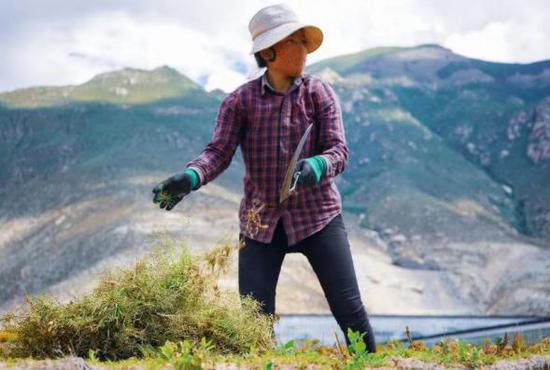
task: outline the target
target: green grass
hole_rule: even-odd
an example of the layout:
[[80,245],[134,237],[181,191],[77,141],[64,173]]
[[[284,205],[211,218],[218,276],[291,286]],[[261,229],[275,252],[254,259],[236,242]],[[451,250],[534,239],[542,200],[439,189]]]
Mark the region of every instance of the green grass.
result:
[[334,346],[320,346],[316,340],[307,340],[299,343],[292,340],[279,346],[270,352],[262,354],[252,353],[244,355],[218,355],[212,352],[207,341],[193,347],[190,342],[167,343],[155,351],[149,353],[142,359],[133,359],[117,362],[106,363],[91,359],[91,363],[114,369],[125,369],[137,365],[147,368],[159,368],[169,364],[176,369],[215,368],[216,364],[227,363],[237,364],[243,368],[275,369],[285,365],[290,365],[294,368],[300,369],[314,364],[323,369],[355,369],[374,368],[384,366],[394,366],[399,361],[405,359],[416,359],[430,363],[437,363],[450,368],[459,364],[474,368],[485,365],[490,365],[502,360],[514,360],[539,355],[550,356],[550,337],[532,346],[525,346],[520,335],[509,343],[499,339],[494,343],[487,342],[482,346],[477,346],[458,340],[444,340],[430,348],[420,341],[413,341],[408,344],[397,342],[390,342],[385,346],[380,346],[378,353],[368,353],[357,332],[348,331],[351,342],[350,347]]
[[[525,345],[520,334],[509,341],[504,338],[499,338],[493,343],[487,340],[481,347],[459,340],[444,340],[428,348],[423,341],[412,341],[405,343],[394,341],[378,346],[377,353],[367,353],[359,334],[350,330],[348,334],[351,346],[323,346],[315,339],[299,341],[291,340],[267,352],[259,353],[254,350],[244,354],[219,354],[210,340],[202,338],[200,342],[193,342],[187,339],[175,342],[167,341],[164,345],[143,351],[142,355],[118,361],[101,361],[92,349],[84,359],[90,364],[110,369],[128,369],[138,367],[147,369],[170,368],[176,369],[213,369],[222,364],[236,364],[239,368],[270,369],[280,368],[285,365],[298,369],[312,368],[327,369],[360,369],[382,367],[394,367],[410,358],[429,363],[440,364],[449,369],[461,365],[471,368],[494,364],[498,361],[505,360],[510,361],[528,358],[535,355],[547,356],[547,360],[550,364],[550,338],[546,338],[540,342],[530,346]],[[7,364],[16,364],[24,360],[5,359]],[[26,361],[38,362],[36,360],[28,359]]]

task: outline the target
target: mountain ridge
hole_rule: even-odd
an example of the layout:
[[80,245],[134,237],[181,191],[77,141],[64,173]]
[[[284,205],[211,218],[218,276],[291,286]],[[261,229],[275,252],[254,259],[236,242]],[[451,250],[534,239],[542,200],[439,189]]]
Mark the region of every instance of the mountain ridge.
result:
[[[115,103],[146,103],[165,98],[183,96],[190,90],[200,90],[207,92],[199,84],[167,64],[163,64],[150,70],[132,67],[125,67],[118,70],[103,72],[80,84],[62,85],[41,85],[0,92],[0,103],[10,107],[25,107],[21,100],[28,99],[28,94],[40,94],[51,97],[43,102],[45,104],[53,104],[74,101],[87,101],[94,102],[103,101]],[[339,65],[334,71],[340,74],[347,72],[339,69],[348,68],[357,64],[405,52],[425,50],[437,50],[451,56],[458,61],[466,61],[496,68],[500,66],[508,68],[515,67],[520,69],[528,69],[528,72],[536,72],[550,68],[550,60],[545,60],[528,63],[487,62],[481,59],[471,58],[455,53],[450,49],[434,43],[426,43],[412,46],[375,47],[326,59],[307,66],[306,70],[312,73],[318,73],[325,68],[331,68],[335,63]],[[107,82],[129,85],[135,84],[137,78],[147,75],[154,83],[156,79],[167,79],[182,84],[183,88],[164,95],[155,95],[148,97],[139,96],[134,99],[122,99],[129,94],[125,86],[109,86],[112,91],[99,94],[92,91],[100,84]],[[441,77],[459,67],[454,64],[451,68],[441,72]],[[40,102],[30,103],[28,107],[41,107]],[[162,86],[166,89],[171,87]]]

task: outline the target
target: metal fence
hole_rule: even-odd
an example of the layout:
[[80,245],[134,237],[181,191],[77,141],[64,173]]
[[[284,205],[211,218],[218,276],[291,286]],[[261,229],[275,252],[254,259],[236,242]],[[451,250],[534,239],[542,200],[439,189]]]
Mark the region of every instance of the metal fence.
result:
[[[444,338],[459,338],[468,342],[479,344],[486,338],[493,341],[498,337],[503,337],[506,332],[510,337],[517,332],[522,332],[526,343],[530,344],[550,335],[550,317],[528,316],[489,316],[439,315],[435,316],[419,315],[369,315],[369,319],[374,332],[377,343],[384,343],[390,340],[397,340],[404,341],[408,340],[405,333],[408,326],[413,340],[420,339],[430,345]],[[292,339],[298,340],[316,338],[324,345],[335,345],[337,335],[340,342],[344,343],[344,335],[331,314],[286,314],[280,315],[280,319],[275,326],[275,332],[279,343],[284,343]]]

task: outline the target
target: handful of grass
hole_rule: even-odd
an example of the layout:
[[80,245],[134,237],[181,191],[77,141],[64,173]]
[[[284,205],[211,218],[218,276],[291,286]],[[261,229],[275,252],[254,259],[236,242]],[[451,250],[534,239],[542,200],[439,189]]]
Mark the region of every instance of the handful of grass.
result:
[[166,203],[170,203],[172,200],[172,198],[169,192],[165,190],[162,191],[157,194],[157,199],[159,203],[166,202]]

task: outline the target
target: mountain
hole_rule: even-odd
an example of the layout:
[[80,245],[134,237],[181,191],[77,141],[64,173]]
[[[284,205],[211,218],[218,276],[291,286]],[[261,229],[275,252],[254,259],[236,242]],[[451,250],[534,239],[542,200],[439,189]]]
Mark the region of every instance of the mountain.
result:
[[[438,45],[430,44],[413,47],[375,48],[322,61],[307,67],[305,72],[318,75],[331,83],[340,98],[350,154],[349,166],[337,179],[361,290],[369,311],[379,313],[448,313],[549,314],[550,306],[550,61],[527,64],[492,63],[460,56]],[[236,240],[244,164],[238,149],[230,167],[215,181],[194,192],[171,212],[160,211],[151,201],[151,188],[200,153],[210,138],[223,92],[208,92],[172,68],[165,66],[149,71],[128,68],[99,75],[79,86],[26,88],[0,94],[0,297],[0,311],[20,301],[24,293],[50,292],[63,299],[92,287],[97,273],[144,254],[161,230],[189,242],[199,252],[225,238]],[[329,312],[322,290],[303,256],[288,255],[281,274],[277,294],[278,312]],[[236,290],[235,272],[220,283]]]
[[[351,143],[353,159],[347,171],[354,176],[342,176],[341,188],[345,210],[358,214],[363,226],[378,231],[386,241],[394,262],[411,268],[454,272],[447,276],[455,290],[470,286],[462,295],[473,303],[494,311],[508,310],[512,301],[518,312],[547,312],[549,272],[548,246],[550,239],[550,118],[548,107],[550,96],[550,62],[519,64],[492,63],[463,57],[437,45],[421,45],[413,48],[390,48],[376,49],[324,61],[310,67],[310,73],[317,73],[333,83],[342,103],[348,139]],[[540,258],[527,267],[525,260],[498,258],[494,256],[515,254],[520,246],[534,245],[540,249],[529,249]],[[502,272],[492,284],[484,276],[492,261]],[[525,298],[528,294],[520,290],[530,291],[533,298]]]
[[[343,104],[346,122],[355,121],[361,124],[348,125],[352,138],[364,142],[361,133],[372,135],[370,148],[364,147],[364,160],[372,159],[374,153],[384,154],[391,153],[395,159],[374,160],[364,167],[364,176],[371,177],[374,173],[395,171],[405,162],[407,170],[414,166],[414,176],[402,175],[409,181],[421,182],[430,175],[428,165],[438,166],[442,171],[437,177],[441,183],[430,182],[430,191],[442,190],[449,197],[465,196],[473,200],[475,191],[481,194],[487,208],[497,210],[503,222],[521,234],[545,240],[550,239],[550,223],[546,220],[550,212],[550,161],[550,122],[549,118],[550,62],[533,63],[528,65],[492,63],[461,57],[444,48],[432,45],[411,48],[393,48],[382,55],[373,52],[343,57],[341,64],[337,58],[311,66],[311,73],[323,72],[326,78],[334,80]],[[481,179],[459,178],[448,169],[461,174],[478,173]],[[469,170],[460,166],[474,166]],[[389,163],[389,168],[383,168],[384,163]],[[362,171],[359,167],[351,172]],[[446,162],[437,165],[434,161]]]
[[72,102],[101,102],[119,104],[141,104],[173,98],[183,98],[193,94],[200,93],[203,89],[190,79],[169,66],[161,66],[150,71],[133,68],[125,68],[119,71],[103,73],[80,85],[60,86],[44,86],[21,89],[1,94],[0,100],[11,107],[24,108],[30,108],[56,106]]

